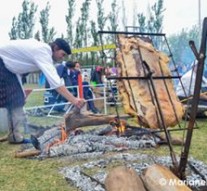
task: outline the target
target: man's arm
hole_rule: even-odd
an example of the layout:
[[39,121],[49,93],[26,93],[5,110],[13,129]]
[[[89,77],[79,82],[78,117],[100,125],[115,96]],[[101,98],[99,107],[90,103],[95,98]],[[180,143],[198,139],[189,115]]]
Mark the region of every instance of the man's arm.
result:
[[65,86],[61,86],[57,88],[56,91],[64,97],[70,102],[80,108],[84,105],[85,101],[84,99],[77,98],[72,95],[67,89]]
[[207,95],[205,93],[201,93],[200,96],[200,98],[206,101],[207,101]]

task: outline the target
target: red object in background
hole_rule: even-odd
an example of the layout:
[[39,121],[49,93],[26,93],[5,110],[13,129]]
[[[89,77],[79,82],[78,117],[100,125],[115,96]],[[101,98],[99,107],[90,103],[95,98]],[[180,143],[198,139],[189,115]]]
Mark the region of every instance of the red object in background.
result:
[[78,83],[79,97],[82,98],[83,98],[83,89],[82,80],[82,76],[80,72],[78,75]]
[[24,90],[26,98],[30,95],[29,94],[34,90],[30,89],[26,89]]

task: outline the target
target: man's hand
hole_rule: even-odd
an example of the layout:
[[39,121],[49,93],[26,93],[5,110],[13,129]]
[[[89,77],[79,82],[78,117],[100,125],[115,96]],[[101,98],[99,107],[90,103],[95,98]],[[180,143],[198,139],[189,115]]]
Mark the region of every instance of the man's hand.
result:
[[75,99],[73,103],[73,104],[79,108],[82,108],[84,105],[86,101],[84,99],[76,98]]
[[60,86],[62,87],[59,87],[56,89],[58,92],[59,93],[64,97],[70,102],[76,106],[76,107],[81,108],[82,108],[84,104],[86,101],[83,99],[78,98],[73,96],[73,94],[71,94],[65,86]]

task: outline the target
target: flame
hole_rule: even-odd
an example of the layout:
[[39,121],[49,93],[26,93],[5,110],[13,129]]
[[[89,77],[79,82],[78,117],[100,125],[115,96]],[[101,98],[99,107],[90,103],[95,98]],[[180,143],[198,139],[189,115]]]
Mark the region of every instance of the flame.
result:
[[125,133],[126,129],[126,121],[118,119],[119,118],[114,118],[114,119],[110,121],[110,123],[114,128],[115,126],[116,132],[117,130],[118,135],[123,135]]
[[60,126],[61,131],[61,135],[59,139],[58,138],[54,139],[54,141],[52,143],[48,144],[46,150],[49,151],[49,150],[52,146],[57,145],[64,143],[68,136],[64,126],[62,126],[64,125]]

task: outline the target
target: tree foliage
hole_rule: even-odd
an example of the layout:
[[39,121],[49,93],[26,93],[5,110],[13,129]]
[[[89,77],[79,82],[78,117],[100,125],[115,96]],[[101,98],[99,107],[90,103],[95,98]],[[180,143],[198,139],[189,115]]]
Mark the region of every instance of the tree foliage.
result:
[[[109,19],[109,24],[110,22],[108,29],[110,31],[117,31],[118,27],[118,7],[117,2],[118,1],[114,0],[113,1],[111,4],[111,12],[110,12],[108,17]],[[115,39],[114,36],[110,36],[110,38],[109,38],[111,42],[115,43]]]
[[12,28],[10,34],[9,32],[10,39],[25,39],[32,38],[33,36],[33,32],[35,24],[35,13],[37,12],[37,8],[38,6],[28,0],[24,0],[22,4],[22,12],[18,14],[18,18],[17,20],[14,16],[12,22]]
[[47,42],[51,42],[54,38],[55,34],[56,34],[55,29],[54,27],[50,28],[49,27],[49,12],[51,8],[49,2],[47,2],[47,4],[45,8],[45,10],[44,8],[41,12],[40,10],[40,22],[42,31],[42,35],[43,41],[49,43]]
[[65,17],[67,25],[67,38],[70,44],[72,45],[74,44],[73,40],[74,42],[73,33],[73,19],[75,11],[75,0],[68,0],[68,12],[66,16]]
[[198,45],[200,44],[199,33],[199,29],[197,26],[193,26],[192,28],[188,30],[186,29],[182,29],[182,31],[180,33],[176,34],[174,34],[168,37],[169,45],[175,62],[178,67],[182,67],[185,72],[190,66],[195,57],[192,52],[189,45],[189,41],[192,40],[194,41],[197,48],[199,48]]
[[[82,0],[82,5],[80,9],[80,15],[75,18],[76,8],[75,4],[77,0],[68,0],[68,11],[65,17],[66,25],[67,29],[66,38],[73,47],[71,48],[79,48],[96,45],[97,46],[107,43],[115,42],[115,35],[105,34],[102,36],[97,33],[97,31],[102,30],[106,28],[110,31],[118,31],[121,27],[125,28],[127,23],[127,16],[125,7],[123,0],[121,5],[117,4],[117,0],[111,0],[111,9],[107,15],[103,5],[104,5],[104,0]],[[49,42],[56,36],[55,27],[49,28],[49,18],[50,6],[48,2],[45,8],[40,11],[39,23],[41,28],[41,32],[37,31],[34,35],[35,24],[37,11],[38,6],[29,0],[24,0],[22,4],[22,10],[17,17],[13,17],[11,29],[9,33],[10,39],[25,39],[33,37],[39,40]],[[199,36],[198,27],[194,27],[190,30],[182,30],[180,33],[172,35],[168,38],[169,43],[174,59],[176,63],[182,63],[186,65],[194,59],[194,56],[188,45],[188,40],[194,40],[197,46],[200,42]],[[138,26],[133,26],[141,32],[154,33],[162,33],[164,13],[163,0],[158,0],[151,6],[149,6],[148,15],[142,13],[138,13],[135,18]],[[155,46],[159,49],[162,47],[163,41],[160,41],[159,37],[152,37]],[[91,1],[97,5],[97,15],[94,17],[94,10],[90,10]],[[96,57],[100,57],[99,53],[94,53],[89,54],[93,61]],[[82,54],[73,55],[73,58],[82,59]],[[121,25],[118,21],[121,14]],[[93,17],[90,19],[90,13],[93,13]],[[121,6],[121,9],[117,6]],[[64,37],[63,33],[61,37]],[[89,55],[84,53],[84,55]]]
[[[76,48],[87,47],[88,43],[88,33],[89,31],[88,26],[89,16],[90,4],[91,0],[85,0],[82,5],[81,10],[81,15],[76,25],[76,33],[74,45]],[[78,54],[77,57],[79,57],[79,60],[82,60],[82,54]]]
[[127,13],[126,15],[126,10],[124,2],[124,0],[122,0],[122,7],[121,5],[122,9],[122,19],[121,19],[123,27],[124,29],[127,25],[127,15],[126,17]]
[[[163,14],[165,10],[163,7],[163,0],[156,0],[158,1],[154,3],[154,5],[150,7],[148,12],[149,14],[149,16],[148,17],[142,13],[139,13],[137,16],[138,20],[138,24],[139,32],[146,33],[162,33],[163,24],[163,20],[164,16]],[[163,43],[162,39],[160,37],[152,36],[151,37],[152,41],[153,40],[154,45],[158,48],[160,48],[162,43]]]

